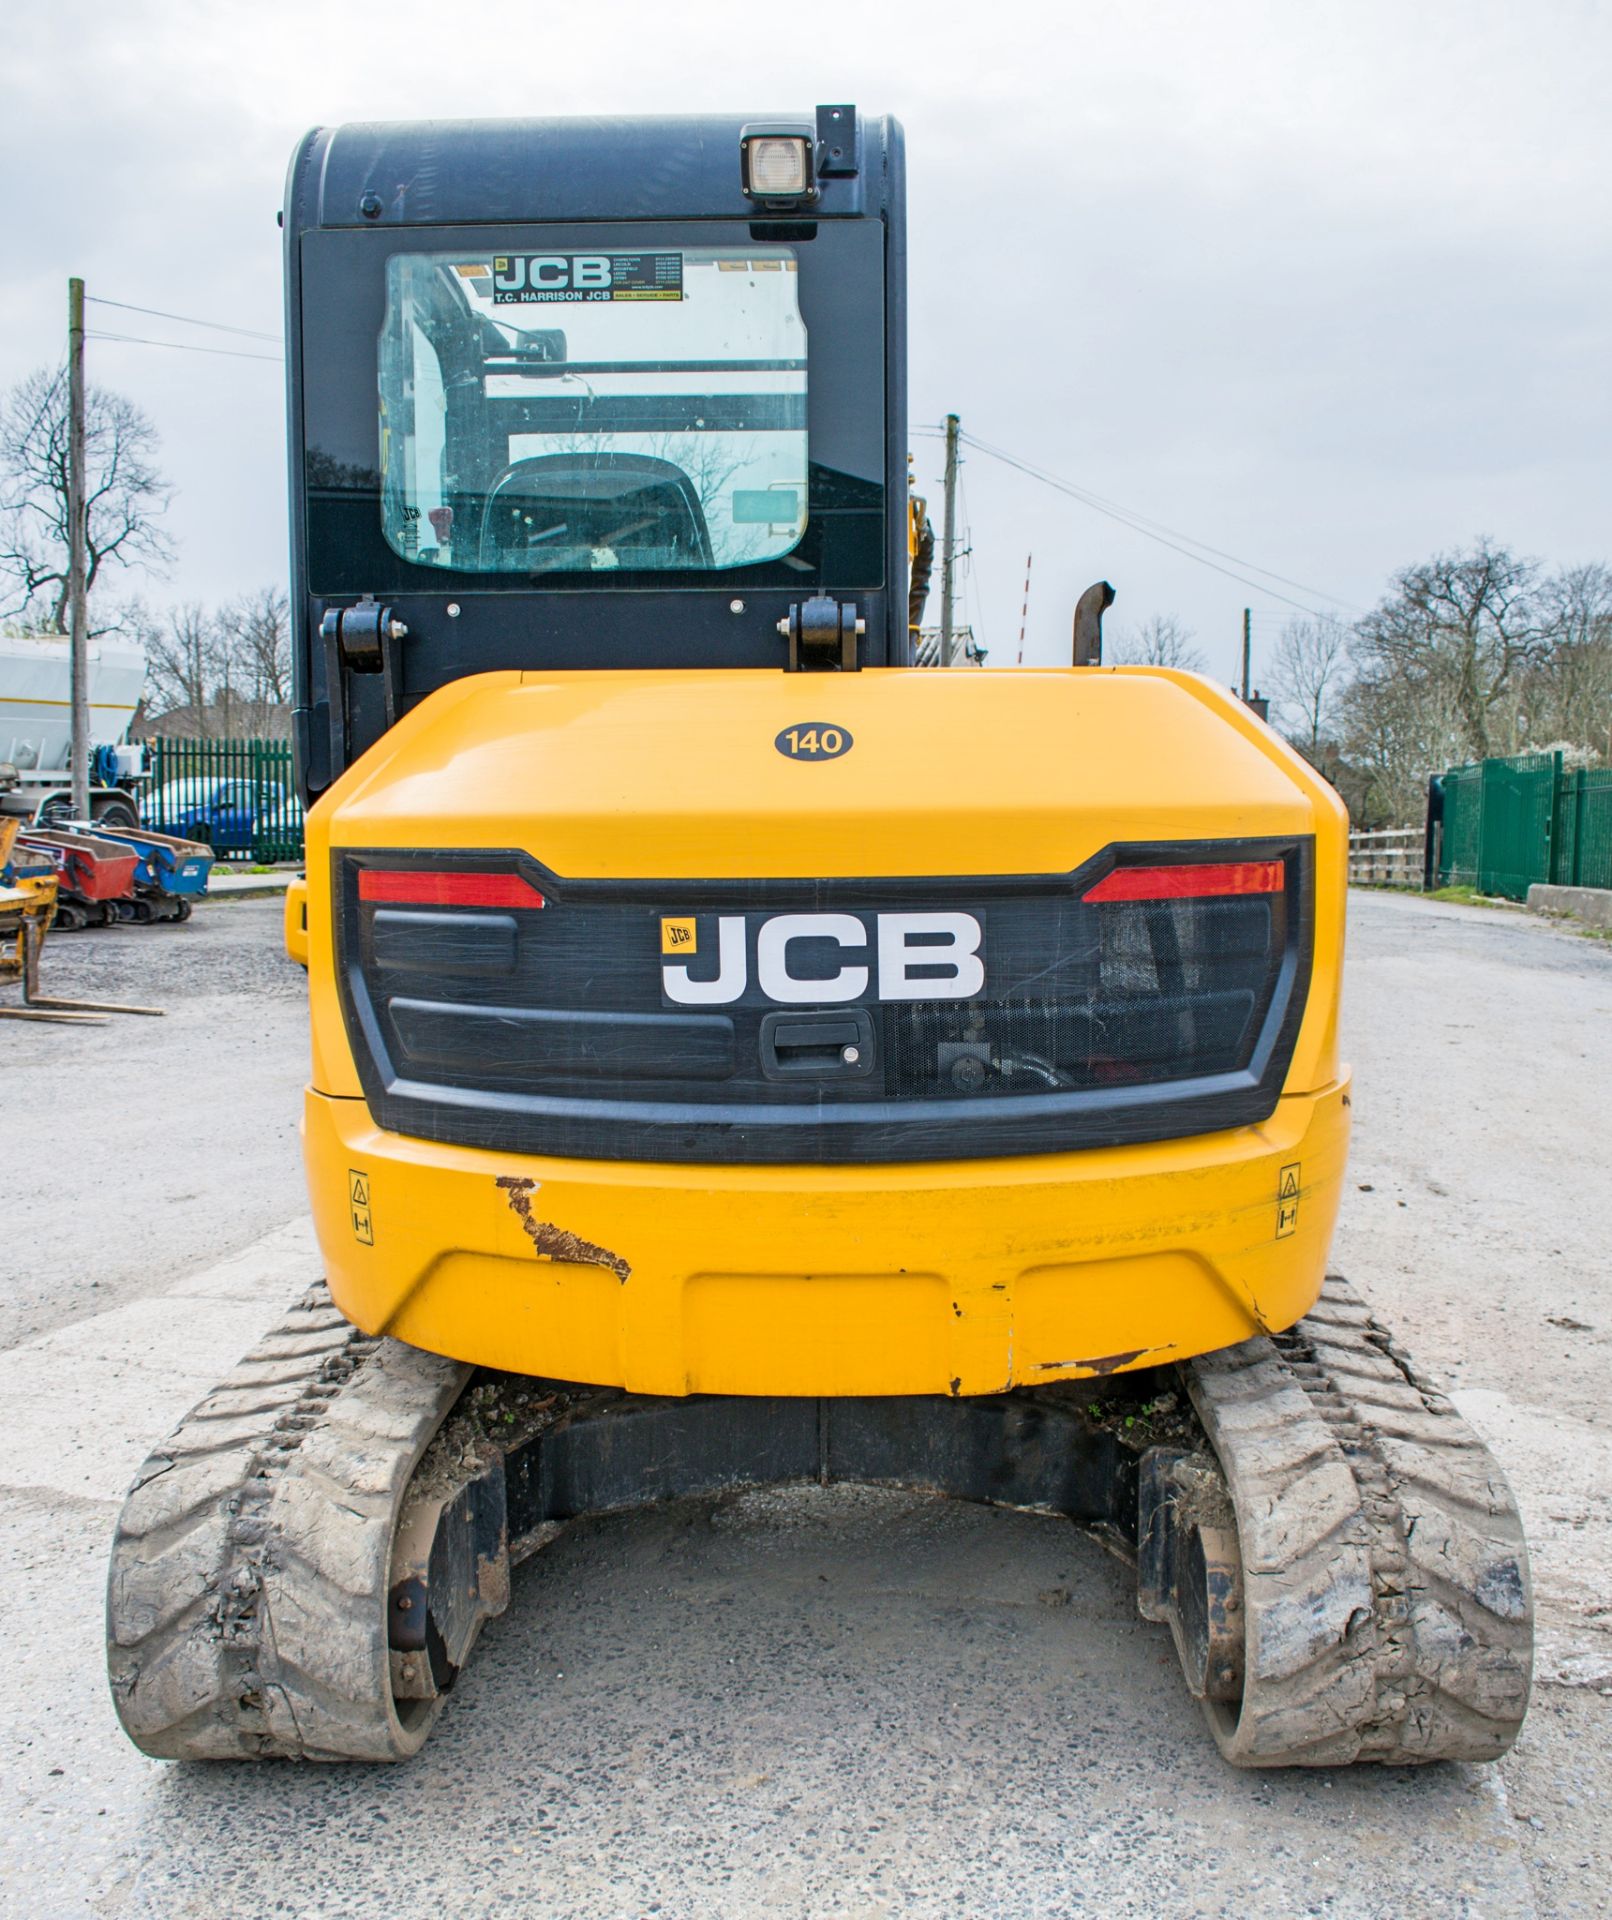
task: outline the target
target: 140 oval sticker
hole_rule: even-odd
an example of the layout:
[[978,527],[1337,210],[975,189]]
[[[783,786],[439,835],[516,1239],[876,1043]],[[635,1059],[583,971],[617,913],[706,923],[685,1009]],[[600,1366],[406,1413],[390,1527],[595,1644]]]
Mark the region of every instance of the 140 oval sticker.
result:
[[837,758],[849,751],[853,744],[852,736],[846,729],[825,722],[805,722],[784,729],[775,738],[775,747],[782,755],[799,760],[817,761]]

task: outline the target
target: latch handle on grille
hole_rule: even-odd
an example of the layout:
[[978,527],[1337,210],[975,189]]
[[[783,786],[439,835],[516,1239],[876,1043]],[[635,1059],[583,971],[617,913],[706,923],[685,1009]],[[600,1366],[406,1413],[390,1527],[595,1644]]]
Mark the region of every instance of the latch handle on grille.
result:
[[874,1067],[874,1035],[870,1016],[862,1009],[853,1009],[837,1013],[771,1013],[763,1017],[760,1033],[761,1071],[769,1079],[807,1077],[817,1079],[867,1076]]

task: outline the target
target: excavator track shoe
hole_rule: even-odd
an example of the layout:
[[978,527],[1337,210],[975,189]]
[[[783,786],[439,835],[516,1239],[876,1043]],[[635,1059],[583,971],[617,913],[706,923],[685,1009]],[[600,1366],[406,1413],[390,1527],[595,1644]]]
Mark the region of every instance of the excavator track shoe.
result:
[[[1423,1378],[1346,1282],[1332,1276],[1314,1310],[1289,1331],[1195,1359],[1181,1369],[1235,1512],[1236,1568],[1225,1566],[1225,1539],[1201,1456],[1148,1457],[1143,1469],[1140,1551],[1143,1613],[1170,1620],[1187,1676],[1226,1759],[1247,1768],[1494,1760],[1509,1749],[1527,1709],[1531,1679],[1532,1607],[1526,1546],[1515,1501],[1493,1456],[1444,1395]],[[1205,1679],[1216,1595],[1242,1617],[1241,1684],[1234,1691]]]
[[112,1554],[107,1609],[109,1678],[119,1718],[134,1744],[153,1757],[183,1759],[264,1758],[401,1760],[420,1749],[440,1708],[440,1699],[398,1699],[391,1685],[387,1598],[394,1533],[414,1468],[461,1393],[472,1370],[392,1340],[364,1337],[338,1313],[323,1283],[309,1292],[144,1464],[121,1511]]

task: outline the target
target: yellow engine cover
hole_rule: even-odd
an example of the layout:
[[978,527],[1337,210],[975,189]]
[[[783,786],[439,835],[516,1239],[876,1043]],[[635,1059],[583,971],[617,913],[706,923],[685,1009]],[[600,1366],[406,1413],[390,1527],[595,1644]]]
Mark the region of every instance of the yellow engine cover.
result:
[[[313,1213],[336,1301],[359,1326],[479,1364],[654,1393],[975,1393],[1156,1365],[1292,1324],[1318,1296],[1343,1174],[1349,1098],[1336,1040],[1346,875],[1347,821],[1334,792],[1265,725],[1204,678],[1151,668],[965,673],[888,670],[831,676],[706,672],[499,673],[463,680],[429,698],[390,731],[309,813],[306,927],[314,1052],[304,1136]],[[562,878],[691,880],[1012,875],[1068,872],[1113,843],[1228,840],[1314,836],[1313,957],[1303,1017],[1276,1110],[1262,1123],[1171,1140],[1024,1156],[854,1165],[677,1164],[541,1157],[404,1136],[378,1127],[366,1106],[335,983],[331,853],[350,849],[522,849]],[[835,729],[850,745],[831,758],[792,758],[776,742],[808,727]]]

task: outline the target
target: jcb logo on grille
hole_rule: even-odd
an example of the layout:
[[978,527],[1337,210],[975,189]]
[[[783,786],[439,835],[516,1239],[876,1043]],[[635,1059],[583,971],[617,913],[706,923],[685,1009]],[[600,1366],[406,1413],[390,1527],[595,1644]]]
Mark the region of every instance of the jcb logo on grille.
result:
[[[694,940],[695,921],[662,921],[662,977],[666,999],[679,1005],[726,1005],[745,999],[753,978],[756,997],[781,1005],[822,1005],[865,1000],[890,1001],[966,1000],[977,997],[984,987],[983,928],[976,915],[959,911],[906,911],[858,915],[842,912],[782,914],[756,920],[741,914],[718,916],[715,921],[715,971],[707,977],[694,978],[688,966],[670,958],[671,951],[702,955],[710,967],[710,938]],[[690,929],[691,939],[672,949],[668,928]]]

